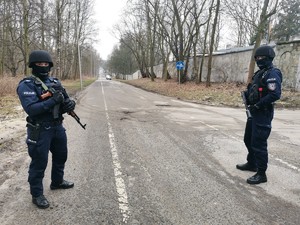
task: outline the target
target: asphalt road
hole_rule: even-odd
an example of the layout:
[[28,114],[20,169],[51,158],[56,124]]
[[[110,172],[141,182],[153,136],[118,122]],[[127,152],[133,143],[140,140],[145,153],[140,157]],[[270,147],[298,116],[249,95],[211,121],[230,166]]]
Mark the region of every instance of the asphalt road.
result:
[[76,112],[87,126],[85,131],[69,115],[65,120],[69,144],[69,156],[65,171],[65,179],[76,182],[74,189],[50,191],[50,161],[44,181],[45,196],[49,199],[51,207],[45,210],[37,209],[31,202],[27,180],[28,157],[21,163],[19,172],[0,186],[0,205],[1,209],[0,224],[12,225],[35,224],[67,225],[116,224],[172,224],[177,225],[228,224],[300,224],[300,141],[299,137],[300,127],[300,115],[298,110],[276,110],[272,133],[269,139],[269,167],[267,172],[268,182],[260,185],[248,185],[245,180],[255,173],[235,170],[236,163],[245,163],[246,153],[243,138],[246,116],[243,109],[207,106],[189,103],[151,93],[114,81],[100,79],[82,92],[77,102]]

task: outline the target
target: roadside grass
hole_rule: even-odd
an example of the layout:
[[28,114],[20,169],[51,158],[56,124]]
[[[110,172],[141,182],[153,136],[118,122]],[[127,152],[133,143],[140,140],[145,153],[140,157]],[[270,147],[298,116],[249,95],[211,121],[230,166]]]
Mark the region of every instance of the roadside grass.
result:
[[0,121],[4,118],[16,117],[19,113],[19,112],[17,109],[17,108],[20,104],[19,99],[18,99],[16,94],[14,95],[8,94],[10,95],[8,95],[1,97],[0,98]]
[[[65,88],[70,96],[74,95],[77,91],[80,91],[81,87],[81,85],[80,80],[76,79],[78,80],[66,80],[62,81],[62,83]],[[94,82],[95,80],[96,82],[96,78],[92,77],[87,77],[82,80],[82,87],[84,88],[88,86]]]
[[16,95],[16,88],[19,82],[22,78],[23,77],[2,77],[4,78],[0,78],[0,97],[3,97],[8,95],[12,95],[12,96]]
[[[206,87],[205,83],[196,84],[193,82],[188,82],[179,85],[174,78],[165,82],[157,77],[153,83],[149,78],[142,78],[144,79],[132,80],[119,80],[119,81],[153,92],[183,100],[196,103],[218,106],[243,107],[242,100],[239,93],[246,88],[246,84],[234,83],[211,83],[211,87]],[[20,103],[16,91],[17,86],[22,77],[5,77],[0,79],[0,120],[10,117],[16,117],[20,111]],[[282,90],[282,98],[276,102],[276,108],[281,108],[300,109],[300,92],[296,92],[291,90]],[[61,82],[71,96],[73,96],[81,89],[80,80],[65,80]],[[84,77],[83,82],[83,88],[87,87],[97,79],[93,77]]]
[[[156,78],[154,82],[147,78],[141,78],[143,79],[120,81],[140,88],[145,90],[150,91],[179,99],[196,103],[203,104],[218,106],[243,107],[241,96],[241,91],[246,90],[246,84],[236,83],[211,83],[211,87],[206,87],[205,83],[196,84],[195,82],[187,82],[183,84],[179,84],[175,79],[168,80],[166,82],[159,78]],[[300,108],[300,92],[297,92],[289,90],[283,90],[281,99],[276,102],[276,108]]]
[[[0,78],[0,121],[7,118],[16,117],[20,112],[19,108],[20,110],[21,105],[16,92],[16,89],[20,80],[24,78],[22,77],[3,77],[5,78]],[[63,86],[65,87],[70,96],[71,96],[75,95],[77,91],[80,91],[80,87],[81,87],[79,78],[76,80],[66,80],[62,81]],[[88,86],[96,80],[96,78],[94,77],[84,77],[82,84],[83,84],[83,88],[87,87]]]

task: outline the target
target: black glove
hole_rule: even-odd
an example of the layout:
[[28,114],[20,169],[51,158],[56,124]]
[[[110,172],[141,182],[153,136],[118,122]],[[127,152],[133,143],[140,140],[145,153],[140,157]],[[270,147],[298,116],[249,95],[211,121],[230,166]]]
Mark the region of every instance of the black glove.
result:
[[255,113],[259,108],[256,104],[252,105],[249,105],[248,107],[251,113]]
[[64,101],[64,97],[62,93],[60,91],[56,91],[53,93],[53,97],[52,97],[57,105],[58,104],[59,104],[63,102]]
[[53,89],[57,91],[63,92],[64,90],[64,88],[60,85],[56,84],[52,86]]
[[62,109],[63,113],[67,113],[73,111],[75,109],[75,105],[76,105],[75,101],[68,98],[63,104]]

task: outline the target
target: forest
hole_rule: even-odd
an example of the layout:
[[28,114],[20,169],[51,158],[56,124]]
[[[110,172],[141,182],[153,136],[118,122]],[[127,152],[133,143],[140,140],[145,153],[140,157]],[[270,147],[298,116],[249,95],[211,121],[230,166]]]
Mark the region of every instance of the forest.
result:
[[[116,74],[130,74],[139,69],[144,77],[150,77],[153,81],[156,77],[152,67],[158,64],[165,65],[163,80],[168,80],[168,73],[166,65],[171,61],[185,61],[185,66],[182,75],[182,82],[186,79],[184,71],[187,71],[189,59],[201,55],[210,55],[215,51],[225,46],[248,46],[253,45],[257,47],[263,43],[267,43],[291,40],[300,35],[300,4],[298,0],[150,0],[128,0],[120,21],[111,28],[112,31],[119,41],[106,61],[102,60],[94,45],[98,40],[99,31],[95,22],[96,15],[93,9],[95,0],[0,0],[0,77],[12,77],[31,74],[28,67],[28,57],[31,50],[42,49],[49,51],[53,57],[55,67],[52,72],[60,79],[77,79],[82,74],[88,76],[98,75],[101,66],[107,73]],[[201,81],[203,61],[194,59],[193,76],[196,83]],[[207,68],[207,83],[210,83],[211,56]],[[255,65],[252,59],[249,63],[249,77],[251,76]]]
[[[204,57],[197,57],[203,60],[196,60],[197,56],[208,56],[207,73],[207,84],[210,85],[212,60],[212,53],[221,48],[254,46],[254,50],[262,44],[274,43],[292,40],[300,35],[300,3],[296,0],[214,0],[131,0],[128,4],[122,20],[114,28],[115,33],[120,37],[120,45],[115,47],[106,65],[111,72],[117,74],[130,74],[139,69],[144,77],[149,77],[153,80],[155,76],[153,66],[159,64],[164,65],[163,74],[164,81],[168,79],[167,65],[169,61],[185,61],[185,67],[180,80],[184,81],[190,58],[194,57],[192,70],[195,83],[201,82]],[[249,63],[249,70],[248,79],[251,79],[255,67],[255,63],[252,59]]]
[[100,67],[100,58],[99,54],[93,46],[93,43],[97,41],[97,36],[98,32],[94,22],[93,11],[93,7],[94,1],[90,0],[0,0],[0,77],[8,76],[29,75],[28,60],[29,55],[32,50],[41,49],[49,51],[51,53],[55,67],[52,72],[58,77],[62,79],[77,79],[81,70],[84,75],[97,75]]

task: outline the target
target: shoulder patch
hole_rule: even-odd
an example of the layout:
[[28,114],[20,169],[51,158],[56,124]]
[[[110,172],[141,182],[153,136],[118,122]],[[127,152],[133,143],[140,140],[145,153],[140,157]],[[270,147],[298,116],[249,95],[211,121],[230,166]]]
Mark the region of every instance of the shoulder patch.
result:
[[25,96],[29,96],[36,95],[36,92],[32,91],[24,91],[23,94]]
[[267,85],[269,90],[272,91],[274,91],[276,88],[276,83],[268,83],[268,85]]

